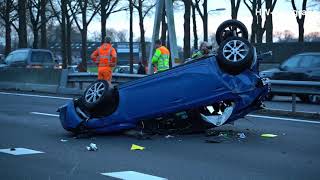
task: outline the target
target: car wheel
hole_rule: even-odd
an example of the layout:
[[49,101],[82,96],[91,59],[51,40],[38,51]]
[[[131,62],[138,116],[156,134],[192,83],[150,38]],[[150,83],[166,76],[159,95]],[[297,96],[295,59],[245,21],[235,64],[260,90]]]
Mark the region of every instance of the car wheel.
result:
[[89,113],[91,117],[101,117],[109,115],[113,113],[116,109],[118,105],[119,101],[119,97],[117,89],[112,88],[107,81],[102,80],[98,80],[93,83],[89,85],[81,99],[83,106],[88,113]]
[[218,27],[218,28],[216,32],[216,40],[218,45],[220,45],[222,42],[231,37],[241,37],[245,39],[248,39],[248,31],[245,25],[241,22],[237,20],[228,20],[224,22]]
[[245,39],[240,37],[232,37],[222,42],[218,50],[217,61],[222,70],[223,70],[228,73],[234,75],[240,74],[242,72],[246,69],[250,68],[253,62],[253,48],[251,44]]

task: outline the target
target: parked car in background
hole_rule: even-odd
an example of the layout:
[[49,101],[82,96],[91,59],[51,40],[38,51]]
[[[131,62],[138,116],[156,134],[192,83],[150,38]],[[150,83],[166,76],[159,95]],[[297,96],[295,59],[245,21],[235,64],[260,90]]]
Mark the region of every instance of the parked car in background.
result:
[[[259,74],[263,77],[269,78],[275,80],[281,80],[304,81],[320,81],[320,53],[318,52],[310,52],[308,53],[304,53],[295,55],[291,57],[285,61],[277,68],[270,69],[265,71],[263,71]],[[299,98],[304,102],[319,103],[320,101],[320,97],[315,95],[299,95]],[[274,95],[289,95],[287,94],[275,94],[273,93],[269,95],[271,100]]]
[[4,62],[0,66],[1,67],[16,67],[35,68],[53,68],[55,65],[53,53],[49,50],[41,49],[19,49],[14,51],[13,51],[5,58]]
[[[119,65],[121,66],[117,66],[113,69],[113,73],[125,73],[130,74],[130,65]],[[138,72],[139,65],[137,64],[133,64],[133,74],[137,74]]]

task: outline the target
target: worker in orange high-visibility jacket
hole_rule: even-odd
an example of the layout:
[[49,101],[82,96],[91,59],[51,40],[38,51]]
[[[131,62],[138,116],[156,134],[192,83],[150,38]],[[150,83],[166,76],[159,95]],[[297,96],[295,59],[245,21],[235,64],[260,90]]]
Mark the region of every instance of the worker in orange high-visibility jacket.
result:
[[117,54],[115,48],[113,48],[111,43],[111,39],[110,37],[106,37],[105,40],[105,42],[91,54],[91,58],[98,66],[98,79],[101,80],[105,80],[111,83],[112,75],[112,68],[116,66],[117,60]]

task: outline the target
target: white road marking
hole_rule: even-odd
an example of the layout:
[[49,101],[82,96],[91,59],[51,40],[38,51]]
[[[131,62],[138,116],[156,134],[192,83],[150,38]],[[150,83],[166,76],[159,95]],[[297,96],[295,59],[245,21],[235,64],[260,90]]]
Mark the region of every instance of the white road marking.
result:
[[45,153],[43,152],[30,149],[22,148],[10,148],[8,149],[0,149],[0,152],[9,154],[14,155],[27,155],[34,154]]
[[150,175],[137,172],[133,171],[123,171],[121,172],[116,172],[104,173],[100,173],[103,175],[108,176],[125,180],[168,180],[165,178],[159,177]]
[[307,120],[295,119],[289,118],[275,117],[269,116],[253,115],[246,115],[249,117],[261,118],[270,119],[278,120],[287,121],[298,122],[307,123],[316,124],[320,124],[320,121],[313,121]]
[[56,114],[52,114],[37,112],[30,112],[30,114],[40,115],[54,117],[58,117],[60,116]]
[[1,95],[12,95],[19,96],[34,97],[42,98],[55,99],[70,100],[72,100],[72,98],[63,97],[51,96],[36,95],[32,94],[28,94],[14,93],[0,92]]

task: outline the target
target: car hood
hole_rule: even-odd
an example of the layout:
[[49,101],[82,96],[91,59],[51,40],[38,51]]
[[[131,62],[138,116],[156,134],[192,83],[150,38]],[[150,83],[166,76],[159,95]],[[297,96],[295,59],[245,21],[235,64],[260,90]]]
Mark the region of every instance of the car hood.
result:
[[278,68],[273,68],[271,69],[270,69],[262,71],[259,73],[261,77],[266,78],[271,78],[272,77],[274,73],[279,72],[280,72],[280,69]]

